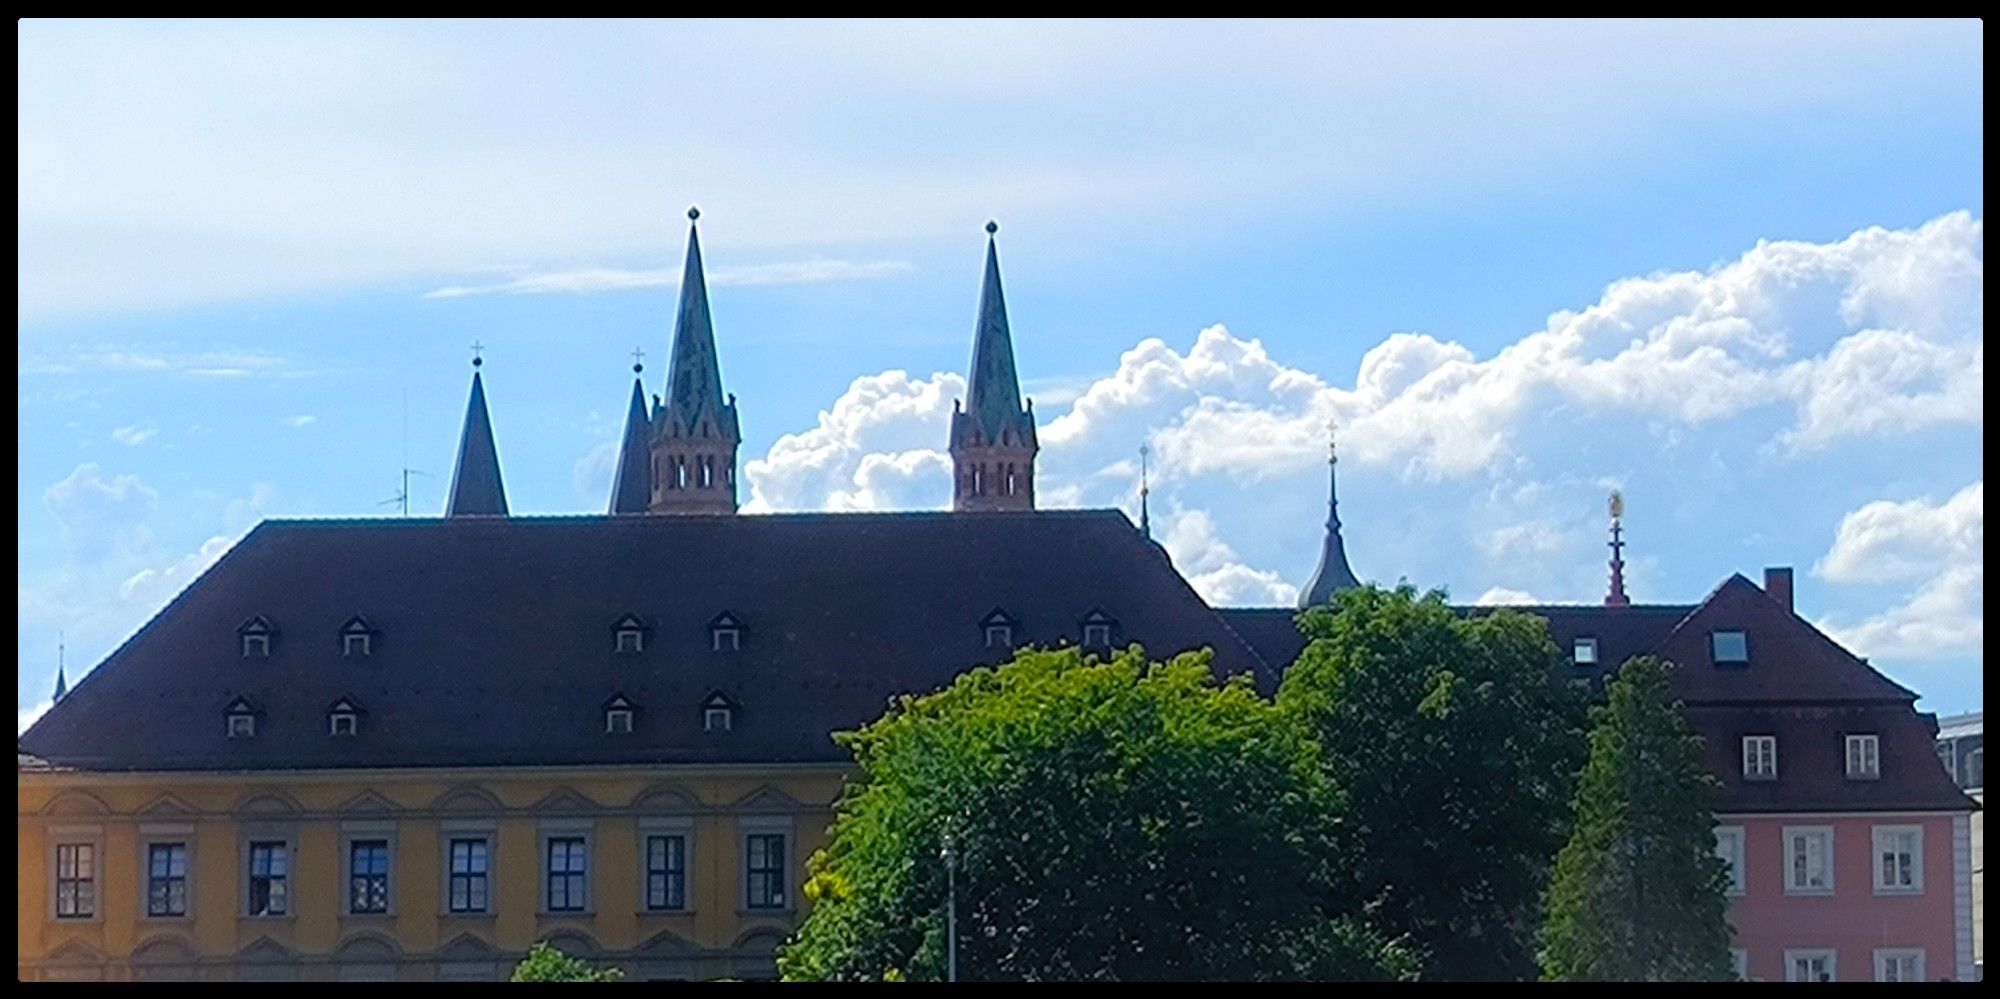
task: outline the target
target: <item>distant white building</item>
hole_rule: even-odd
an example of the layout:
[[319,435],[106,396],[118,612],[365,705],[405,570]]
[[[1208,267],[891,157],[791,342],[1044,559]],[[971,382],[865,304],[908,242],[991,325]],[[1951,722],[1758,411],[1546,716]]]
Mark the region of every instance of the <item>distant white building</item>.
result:
[[[1983,712],[1975,712],[1940,719],[1937,746],[1940,758],[1959,786],[1983,806]],[[1975,980],[1983,980],[1983,811],[1973,813],[1971,820],[1972,910]]]

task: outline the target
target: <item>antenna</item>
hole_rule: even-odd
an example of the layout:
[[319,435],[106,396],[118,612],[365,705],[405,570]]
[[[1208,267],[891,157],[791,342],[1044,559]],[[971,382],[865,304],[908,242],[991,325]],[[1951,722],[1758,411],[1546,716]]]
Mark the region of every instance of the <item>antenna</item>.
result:
[[409,517],[410,485],[410,476],[415,475],[429,477],[428,473],[409,467],[408,460],[408,416],[407,387],[403,392],[403,405],[402,466],[400,470],[400,490],[388,499],[378,501],[377,506],[398,506],[402,517]]
[[1141,517],[1141,527],[1143,535],[1150,540],[1149,501],[1149,458],[1150,446],[1142,443],[1139,452],[1141,458],[1142,472],[1140,495]]

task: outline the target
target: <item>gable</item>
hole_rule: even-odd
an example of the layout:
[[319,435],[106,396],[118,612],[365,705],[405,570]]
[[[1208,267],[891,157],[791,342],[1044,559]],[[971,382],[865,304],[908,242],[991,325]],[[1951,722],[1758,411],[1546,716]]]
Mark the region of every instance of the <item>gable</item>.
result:
[[[1658,655],[1678,665],[1671,675],[1676,695],[1688,703],[1778,701],[1802,702],[1915,701],[1915,694],[1887,679],[1739,574],[1725,581],[1675,627],[1659,646]],[[1710,634],[1718,630],[1743,631],[1749,647],[1749,664],[1742,666],[1716,666],[1710,651]]]

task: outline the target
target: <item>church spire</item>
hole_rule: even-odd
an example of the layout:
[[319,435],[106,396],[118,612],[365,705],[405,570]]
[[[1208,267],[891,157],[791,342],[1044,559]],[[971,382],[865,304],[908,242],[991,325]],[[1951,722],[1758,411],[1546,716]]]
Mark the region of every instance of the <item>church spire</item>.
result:
[[699,210],[690,206],[688,244],[668,376],[666,398],[656,414],[653,427],[650,512],[732,514],[737,510],[735,464],[740,435],[734,398],[723,393],[696,224]]
[[1609,546],[1611,550],[1609,586],[1604,602],[1606,606],[1621,607],[1630,605],[1630,601],[1625,591],[1623,575],[1624,567],[1622,556],[1622,515],[1624,506],[1621,492],[1614,490],[1609,496],[1610,528]]
[[1327,604],[1338,591],[1362,586],[1350,567],[1345,553],[1337,511],[1337,457],[1330,427],[1328,453],[1329,487],[1328,519],[1321,557],[1314,575],[1300,595],[1299,607],[1303,608]]
[[950,444],[956,479],[953,509],[959,511],[1033,510],[1033,462],[1038,449],[1031,402],[1024,405],[1018,379],[997,258],[997,223],[989,221],[986,227],[989,236],[967,397],[962,408],[954,408]]
[[59,632],[59,664],[52,697],[52,702],[59,701],[65,697],[68,689],[65,677],[65,641]]
[[[508,513],[504,489],[479,368],[484,361],[475,354],[471,392],[455,469],[446,509],[446,517],[475,516],[504,516]],[[483,348],[475,344],[475,352]]]
[[635,376],[627,419],[616,466],[615,480],[609,507],[610,514],[644,514],[650,502],[650,445],[651,423],[641,377],[643,352],[635,349],[633,371]]

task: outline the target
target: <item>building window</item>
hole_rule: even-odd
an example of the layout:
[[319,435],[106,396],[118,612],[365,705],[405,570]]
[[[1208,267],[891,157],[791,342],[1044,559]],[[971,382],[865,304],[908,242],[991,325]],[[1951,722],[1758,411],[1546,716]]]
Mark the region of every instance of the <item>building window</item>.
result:
[[148,845],[147,902],[147,914],[151,917],[177,917],[186,915],[187,892],[186,847],[184,843],[155,843]]
[[547,840],[547,910],[551,912],[580,912],[585,910],[587,865],[585,840],[581,837],[552,837]]
[[232,738],[249,738],[255,735],[255,716],[247,713],[232,713],[227,716],[227,737]]
[[1716,843],[1716,855],[1728,865],[1729,888],[1728,895],[1739,896],[1745,892],[1745,867],[1744,832],[1741,826],[1718,826],[1715,831]]
[[612,708],[605,711],[605,729],[606,733],[622,734],[631,732],[633,712],[628,708]]
[[1831,894],[1833,890],[1833,832],[1831,827],[1785,827],[1784,832],[1787,862],[1785,889],[1788,894]]
[[1598,640],[1594,637],[1579,637],[1574,640],[1573,647],[1573,664],[1579,666],[1595,666],[1598,661]]
[[335,712],[329,715],[330,727],[330,736],[354,736],[357,731],[358,716],[352,712]]
[[349,912],[356,914],[382,914],[388,911],[389,846],[386,840],[358,840],[349,844]]
[[636,629],[621,629],[616,634],[616,652],[623,654],[635,654],[642,651],[643,643],[643,632]]
[[1875,980],[1879,982],[1924,982],[1924,951],[1920,949],[1881,949],[1874,951],[1875,969]]
[[1094,648],[1107,648],[1111,642],[1110,634],[1111,630],[1109,624],[1084,624],[1083,629],[1083,646]]
[[1922,864],[1922,828],[1917,826],[1876,826],[1872,831],[1875,858],[1874,871],[1874,889],[1879,894],[1917,894],[1923,891]]
[[1943,740],[1936,744],[1937,753],[1947,772],[1954,782],[1958,780],[1956,751],[1955,750],[1956,743],[1952,740]]
[[1964,785],[1968,790],[1979,791],[1983,790],[1983,746],[1971,750],[1966,756],[1966,761]]
[[1737,981],[1749,981],[1748,962],[1748,954],[1746,949],[1738,948],[1731,948],[1732,971]]
[[282,916],[288,913],[288,864],[289,854],[287,844],[281,841],[257,841],[249,844],[248,916]]
[[718,627],[712,631],[712,651],[740,651],[740,630],[732,627]]
[[1010,626],[1002,624],[990,624],[985,627],[985,643],[987,648],[1012,649],[1012,630]]
[[95,917],[95,845],[87,843],[63,843],[56,846],[56,917],[63,919],[85,919]]
[[350,657],[365,657],[371,655],[371,635],[365,634],[347,634],[343,636],[343,655]]
[[646,841],[646,907],[652,911],[677,911],[685,908],[686,866],[685,836],[680,835],[650,835]]
[[1777,741],[1775,736],[1765,735],[1744,736],[1742,741],[1743,775],[1746,780],[1775,780],[1777,776],[1776,751]]
[[1879,777],[1879,740],[1876,734],[1847,735],[1845,739],[1846,775],[1849,779],[1875,779]]
[[1719,666],[1724,665],[1742,666],[1748,663],[1747,637],[1745,632],[1738,630],[1719,630],[1710,633],[1711,652],[1714,663]]
[[1785,950],[1787,971],[1786,980],[1794,982],[1831,982],[1835,980],[1835,953],[1831,950]]
[[746,836],[747,907],[753,909],[780,909],[786,906],[785,875],[785,834],[757,833]]
[[448,911],[454,914],[474,914],[487,912],[488,906],[489,845],[485,838],[455,838],[449,841]]
[[269,636],[265,634],[245,634],[241,636],[242,646],[242,657],[247,658],[269,658]]
[[732,726],[732,713],[728,707],[709,707],[704,710],[704,731],[711,732],[723,732],[730,731]]

